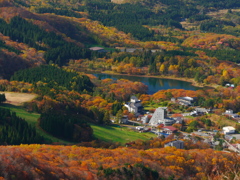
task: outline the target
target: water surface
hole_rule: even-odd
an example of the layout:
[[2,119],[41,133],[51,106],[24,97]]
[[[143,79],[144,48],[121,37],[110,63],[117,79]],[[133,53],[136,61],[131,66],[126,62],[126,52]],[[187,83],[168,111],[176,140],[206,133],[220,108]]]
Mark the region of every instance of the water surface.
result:
[[131,81],[136,81],[141,82],[148,86],[148,94],[153,94],[160,90],[175,89],[195,90],[200,89],[201,88],[193,86],[190,82],[183,81],[170,79],[165,79],[153,77],[132,76],[122,75],[104,74],[100,73],[95,73],[97,74],[92,74],[101,79],[105,79],[108,78],[116,80],[119,79],[127,79]]

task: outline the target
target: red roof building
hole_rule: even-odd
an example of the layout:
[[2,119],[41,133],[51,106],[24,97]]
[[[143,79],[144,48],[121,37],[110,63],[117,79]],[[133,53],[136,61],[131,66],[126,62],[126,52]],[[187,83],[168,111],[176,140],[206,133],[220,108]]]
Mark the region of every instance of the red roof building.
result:
[[163,129],[164,132],[165,130],[165,133],[170,134],[175,133],[179,130],[172,126],[164,126]]

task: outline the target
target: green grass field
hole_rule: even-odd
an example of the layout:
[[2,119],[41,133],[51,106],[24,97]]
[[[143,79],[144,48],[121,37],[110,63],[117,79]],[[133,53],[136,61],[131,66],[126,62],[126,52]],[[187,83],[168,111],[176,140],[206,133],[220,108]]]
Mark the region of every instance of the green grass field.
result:
[[155,109],[159,107],[166,107],[168,104],[168,102],[164,101],[163,102],[157,103],[150,103],[146,105],[144,105],[144,109],[146,110]]
[[[133,131],[126,127],[122,127],[114,125],[108,126],[100,126],[92,124],[91,125],[94,133],[94,137],[108,142],[119,142],[120,144],[124,144],[130,141],[133,141],[138,139],[147,140],[151,138],[152,137],[156,137],[156,135],[151,133],[140,133]],[[20,106],[16,106],[9,104],[2,104],[1,107],[9,109],[14,112],[16,112],[17,116],[18,116],[24,119],[30,124],[37,127],[37,132],[41,135],[46,139],[50,139],[52,142],[56,142],[69,144],[70,142],[59,139],[45,132],[37,126],[37,121],[40,116],[40,114],[27,112],[27,111]]]
[[105,126],[99,126],[92,124],[91,125],[92,129],[93,127],[94,133],[94,137],[108,142],[118,142],[122,144],[122,145],[128,142],[133,141],[139,139],[144,140],[148,140],[152,137],[156,137],[156,135],[152,133],[146,132],[148,133],[141,133],[133,131],[126,127],[121,127],[117,125]]

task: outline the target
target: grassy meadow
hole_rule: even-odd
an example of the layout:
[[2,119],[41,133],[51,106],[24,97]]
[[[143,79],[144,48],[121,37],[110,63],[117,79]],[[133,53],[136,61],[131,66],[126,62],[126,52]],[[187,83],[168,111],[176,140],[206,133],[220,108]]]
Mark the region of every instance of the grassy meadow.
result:
[[92,129],[93,127],[94,133],[94,137],[100,139],[104,141],[111,142],[118,142],[123,145],[124,144],[128,142],[140,139],[143,140],[148,140],[152,137],[156,137],[156,135],[152,133],[148,132],[142,133],[136,132],[126,127],[122,127],[117,125],[105,126],[99,126],[92,124],[91,125]]

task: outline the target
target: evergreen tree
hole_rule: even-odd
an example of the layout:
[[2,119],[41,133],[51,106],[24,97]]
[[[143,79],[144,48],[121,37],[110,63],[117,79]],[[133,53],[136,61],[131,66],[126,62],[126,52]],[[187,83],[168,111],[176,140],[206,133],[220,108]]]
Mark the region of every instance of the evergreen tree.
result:
[[0,103],[5,102],[3,101],[7,101],[6,100],[5,94],[0,94]]

